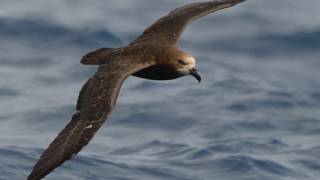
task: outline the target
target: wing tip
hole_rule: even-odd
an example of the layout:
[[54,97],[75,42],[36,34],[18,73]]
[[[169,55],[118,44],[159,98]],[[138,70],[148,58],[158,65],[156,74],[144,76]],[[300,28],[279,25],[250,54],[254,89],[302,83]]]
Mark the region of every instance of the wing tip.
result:
[[235,5],[243,2],[247,0],[230,0],[230,3],[233,5]]
[[35,176],[35,175],[31,173],[27,178],[27,180],[38,180],[42,178],[40,178]]
[[45,175],[38,174],[40,173],[37,171],[33,170],[27,178],[27,180],[39,180],[45,176]]
[[34,167],[32,171],[27,178],[27,180],[39,180],[43,178],[48,175],[51,171],[53,171],[54,168],[48,169],[50,170],[46,169],[45,169],[42,167],[39,168],[38,166],[39,166],[38,162]]
[[239,0],[239,3],[241,3],[247,0]]
[[229,0],[224,2],[228,2],[230,8],[231,7],[241,3],[247,1],[245,0]]

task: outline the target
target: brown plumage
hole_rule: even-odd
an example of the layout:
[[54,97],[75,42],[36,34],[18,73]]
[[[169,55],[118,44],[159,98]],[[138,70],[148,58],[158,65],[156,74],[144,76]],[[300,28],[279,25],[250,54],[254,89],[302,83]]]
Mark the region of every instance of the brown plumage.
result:
[[73,116],[71,121],[58,135],[41,156],[39,160],[34,167],[32,173],[29,175],[28,180],[38,180],[44,177],[65,161],[70,159],[75,155],[86,145],[87,145],[97,131],[114,108],[120,87],[125,79],[131,75],[143,78],[157,80],[165,80],[174,79],[186,75],[192,75],[200,82],[201,78],[195,68],[195,59],[190,55],[182,51],[176,46],[183,30],[188,24],[197,19],[208,14],[224,8],[230,7],[245,0],[213,0],[211,1],[194,3],[178,8],[161,18],[145,30],[143,34],[127,46],[118,48],[102,48],[87,54],[82,58],[81,63],[90,65],[100,65],[97,71],[85,84],[80,91],[76,108],[77,112]]

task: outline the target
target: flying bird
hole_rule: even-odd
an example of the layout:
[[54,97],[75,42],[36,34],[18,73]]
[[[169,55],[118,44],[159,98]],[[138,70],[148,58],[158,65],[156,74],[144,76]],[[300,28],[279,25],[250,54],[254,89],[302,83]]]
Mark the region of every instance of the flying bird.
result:
[[144,30],[142,35],[125,47],[113,48],[102,48],[87,54],[81,59],[81,63],[87,65],[99,65],[97,71],[83,86],[79,94],[76,107],[77,111],[73,114],[71,122],[63,129],[43,153],[28,177],[28,180],[38,180],[44,177],[67,160],[69,160],[77,154],[82,148],[88,144],[103,123],[113,110],[121,85],[128,76],[134,76],[147,79],[156,80],[169,80],[178,78],[187,75],[193,75],[200,83],[201,77],[196,68],[196,62],[194,57],[178,48],[179,39],[183,31],[188,24],[199,18],[219,10],[233,6],[246,0],[213,0],[205,2],[198,2],[186,5],[172,11]]

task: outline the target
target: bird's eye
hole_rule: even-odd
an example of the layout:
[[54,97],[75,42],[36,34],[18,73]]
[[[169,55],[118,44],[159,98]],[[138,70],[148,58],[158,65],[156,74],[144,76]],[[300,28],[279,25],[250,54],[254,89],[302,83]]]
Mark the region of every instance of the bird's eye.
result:
[[183,65],[187,65],[188,63],[180,59],[178,59],[178,63]]

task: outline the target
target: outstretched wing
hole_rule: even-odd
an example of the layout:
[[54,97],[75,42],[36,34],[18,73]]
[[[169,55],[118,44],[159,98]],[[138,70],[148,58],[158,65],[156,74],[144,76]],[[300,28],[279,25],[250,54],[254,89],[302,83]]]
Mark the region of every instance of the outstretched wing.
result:
[[59,134],[44,152],[34,167],[32,173],[29,175],[28,180],[39,180],[48,174],[65,161],[70,159],[75,155],[86,145],[87,145],[102,124],[110,113],[115,105],[118,93],[121,86],[126,77],[137,71],[149,66],[146,63],[140,64],[133,60],[129,59],[117,59],[99,67],[95,75],[85,84],[80,92],[77,105],[78,112],[74,114],[71,121]]
[[132,43],[138,42],[141,40],[152,38],[158,41],[165,41],[169,43],[177,43],[183,31],[188,24],[201,17],[222,9],[230,7],[246,0],[212,0],[210,1],[193,3],[176,9],[172,11],[167,15],[161,18],[153,24],[147,28],[141,36],[135,41]]

